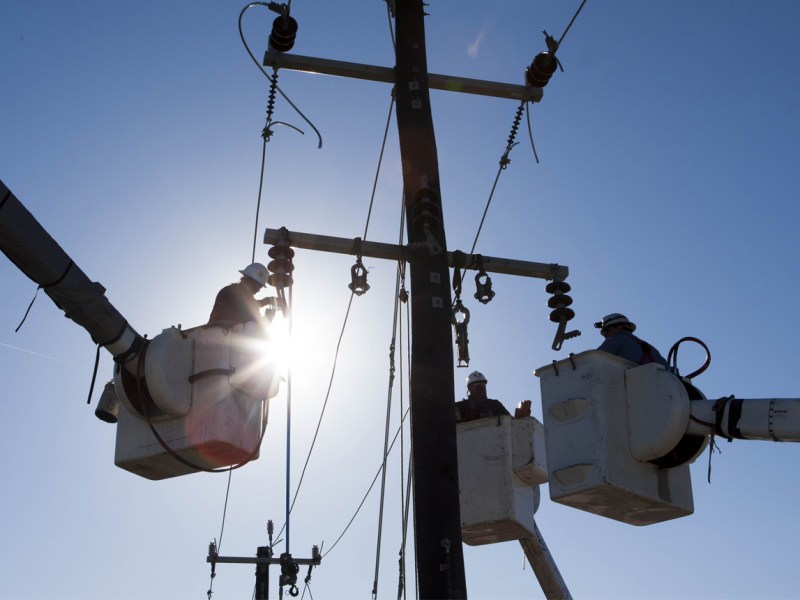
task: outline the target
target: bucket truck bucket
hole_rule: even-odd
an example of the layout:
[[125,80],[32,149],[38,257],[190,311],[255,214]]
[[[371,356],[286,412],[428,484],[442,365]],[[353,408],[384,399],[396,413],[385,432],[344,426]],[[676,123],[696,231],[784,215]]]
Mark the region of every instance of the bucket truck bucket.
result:
[[462,538],[465,543],[475,546],[531,537],[534,533],[534,513],[538,503],[539,494],[538,485],[547,481],[543,431],[541,423],[530,417],[515,419],[505,414],[457,424],[457,431]]
[[681,464],[665,469],[650,461],[667,454],[686,439],[690,400],[680,380],[661,365],[649,364],[640,366],[611,354],[596,350],[581,353],[539,369],[534,373],[540,378],[550,495],[553,501],[634,525],[647,525],[693,514],[693,501],[689,465],[705,446],[705,438],[697,438],[691,456]]
[[[270,398],[276,394],[278,382],[274,357],[270,357],[270,341],[256,323],[241,325],[208,325],[184,331],[173,328],[166,329],[149,343],[144,356],[140,380],[117,368],[115,388],[121,402],[116,442],[115,465],[139,475],[154,480],[238,464],[257,458]],[[141,399],[145,394],[151,403],[146,417],[142,414]]]

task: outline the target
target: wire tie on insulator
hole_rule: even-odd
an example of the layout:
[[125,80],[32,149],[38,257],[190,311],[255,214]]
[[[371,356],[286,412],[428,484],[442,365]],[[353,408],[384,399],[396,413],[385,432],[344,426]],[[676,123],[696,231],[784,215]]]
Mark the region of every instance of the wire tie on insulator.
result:
[[469,363],[468,338],[468,333],[467,328],[470,318],[470,314],[468,309],[464,306],[459,298],[455,304],[452,314],[452,323],[455,329],[457,353],[457,367],[468,367]]

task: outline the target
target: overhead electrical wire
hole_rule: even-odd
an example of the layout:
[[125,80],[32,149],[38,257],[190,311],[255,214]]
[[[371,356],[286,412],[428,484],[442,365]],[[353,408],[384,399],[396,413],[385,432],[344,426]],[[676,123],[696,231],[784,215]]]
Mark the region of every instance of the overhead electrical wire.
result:
[[[339,352],[355,294],[351,293],[335,352],[333,365],[328,387],[312,441],[292,500],[289,506],[289,513],[293,507],[300,490],[319,432],[329,399],[335,375]],[[379,177],[387,139],[395,99],[393,95],[390,101],[390,107],[385,128],[380,151],[364,229],[364,240],[367,235]]]
[[[395,353],[398,328],[402,336],[402,330],[400,326],[401,318],[401,280],[404,270],[401,266],[402,260],[398,266],[395,285],[392,333],[389,356],[389,381],[387,393],[387,403],[385,425],[385,434],[383,454],[383,463],[379,509],[379,517],[376,548],[376,559],[372,595],[373,599],[377,599],[383,519],[385,502],[386,475],[387,471],[386,467],[390,428],[392,400],[395,375]],[[403,237],[401,232],[401,246]]]
[[[245,6],[240,13],[238,21],[238,27],[241,40],[249,56],[265,77],[272,83],[274,81],[255,57],[249,47],[244,36],[242,28],[242,19],[246,11],[255,6],[260,5],[268,8],[268,3],[262,2],[254,2]],[[283,91],[280,87],[276,85],[276,89],[289,104],[314,131],[318,137],[318,148],[322,148],[323,141],[320,132],[314,125],[305,115],[291,100]]]
[[[539,163],[539,159],[536,150],[533,138],[529,112],[527,109],[528,102],[523,100],[517,110],[514,121],[511,128],[506,148],[499,162],[499,167],[471,248],[470,254],[474,253],[490,205],[500,176],[503,170],[505,170],[510,162],[508,156],[510,152],[516,144],[515,139],[521,116],[523,109],[525,109],[529,135],[532,148],[536,162]],[[555,44],[553,54],[559,48],[565,37],[583,8],[587,0],[582,1],[560,38]]]
[[[342,326],[335,351],[331,373],[326,394],[314,434],[295,492],[294,496],[289,507],[290,513],[295,503],[304,479],[304,476],[307,468],[314,448],[329,399],[336,371],[341,344],[346,328],[353,300],[355,294],[351,292],[348,304]],[[285,523],[278,533],[279,538],[286,525]]]
[[[370,493],[380,475],[384,466],[382,462],[373,478],[371,483],[353,515],[344,529],[334,543],[322,556],[322,558],[326,557],[335,547],[341,540],[352,524]],[[409,411],[408,408],[393,438],[388,451],[390,454],[399,435]]]
[[[215,539],[214,544],[217,552],[220,552],[222,547],[222,542],[225,524],[231,481],[233,471],[229,469],[228,474],[229,475],[227,484],[224,504],[222,518],[221,528],[218,543]],[[213,584],[216,574],[213,565],[211,570],[209,588],[207,592],[207,596],[208,600],[211,600],[213,592]]]
[[369,225],[380,172],[390,125],[395,101],[394,94],[392,92],[389,109],[379,156],[371,194],[369,206],[364,230],[363,239],[366,240]]

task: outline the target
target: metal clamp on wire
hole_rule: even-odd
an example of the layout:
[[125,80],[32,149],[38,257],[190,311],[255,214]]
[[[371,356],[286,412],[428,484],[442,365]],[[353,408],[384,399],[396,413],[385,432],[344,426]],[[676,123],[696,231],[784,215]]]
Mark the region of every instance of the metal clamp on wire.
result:
[[356,262],[351,268],[351,282],[348,286],[353,293],[358,296],[362,295],[368,291],[370,287],[367,281],[367,270],[362,263],[361,248],[361,238],[355,238],[354,243],[354,252],[357,258]]
[[455,329],[457,353],[457,367],[468,367],[469,363],[468,340],[467,326],[469,322],[470,316],[469,310],[463,305],[460,299],[457,299],[452,315],[452,323]]
[[297,581],[297,576],[299,572],[299,564],[293,560],[291,553],[283,553],[280,557],[281,574],[279,580],[279,587],[290,586],[288,591],[289,595],[295,597],[300,593],[296,585]]
[[486,272],[482,265],[482,258],[479,254],[477,257],[479,270],[475,277],[476,291],[474,297],[483,304],[486,304],[492,300],[496,293],[492,289],[492,280]]

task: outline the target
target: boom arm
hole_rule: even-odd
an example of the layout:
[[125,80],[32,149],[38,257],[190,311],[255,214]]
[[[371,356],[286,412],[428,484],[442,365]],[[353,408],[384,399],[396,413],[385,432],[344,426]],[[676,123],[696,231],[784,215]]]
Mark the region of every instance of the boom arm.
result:
[[714,434],[730,438],[787,442],[800,442],[800,399],[772,398],[768,399],[737,399],[732,396],[716,400],[695,400],[690,403],[691,415],[688,426],[687,433],[691,435],[705,435]]
[[0,180],[0,249],[22,272],[39,285],[54,302],[69,318],[89,332],[93,341],[107,349],[118,363],[131,365],[143,346],[144,340],[129,324],[104,295],[105,289],[100,283],[91,281],[55,241],[9,189]]

